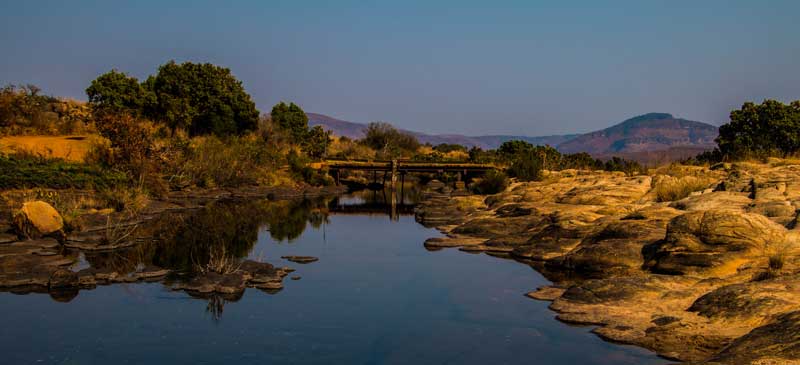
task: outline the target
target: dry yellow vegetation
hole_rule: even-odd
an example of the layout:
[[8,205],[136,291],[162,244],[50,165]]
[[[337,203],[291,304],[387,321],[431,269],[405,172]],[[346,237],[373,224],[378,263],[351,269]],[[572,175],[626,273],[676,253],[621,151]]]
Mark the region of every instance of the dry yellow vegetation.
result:
[[79,162],[83,162],[86,155],[91,148],[93,140],[101,137],[89,135],[89,136],[76,135],[74,136],[12,136],[0,137],[0,152],[7,153],[23,152],[50,158],[60,158],[68,161]]

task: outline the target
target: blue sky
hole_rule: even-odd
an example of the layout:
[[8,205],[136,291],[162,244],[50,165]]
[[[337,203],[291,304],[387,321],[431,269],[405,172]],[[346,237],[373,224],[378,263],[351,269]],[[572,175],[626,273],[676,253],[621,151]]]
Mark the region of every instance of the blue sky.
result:
[[800,1],[417,1],[230,1],[140,1],[5,1],[0,7],[0,83],[36,83],[49,94],[86,99],[83,91],[95,76],[114,68],[143,79],[167,60],[209,62],[232,68],[263,112],[279,101],[295,101],[306,110],[358,122],[387,121],[404,128],[436,133],[539,135],[582,132],[603,128],[629,117],[648,112],[669,112],[681,117],[718,124],[726,122],[729,111],[745,102],[773,98],[785,101],[800,99],[800,21]]

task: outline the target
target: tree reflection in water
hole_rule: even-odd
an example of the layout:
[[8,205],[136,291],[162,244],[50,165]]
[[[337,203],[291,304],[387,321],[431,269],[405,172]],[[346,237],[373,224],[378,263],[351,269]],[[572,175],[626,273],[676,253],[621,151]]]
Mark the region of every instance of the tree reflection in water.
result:
[[[202,208],[165,213],[159,217],[141,224],[136,233],[136,239],[139,243],[133,247],[105,252],[83,252],[84,262],[93,271],[122,277],[141,271],[156,271],[162,268],[171,271],[167,277],[156,277],[144,280],[162,281],[168,286],[177,281],[189,280],[199,274],[214,272],[225,274],[236,270],[257,244],[259,232],[267,232],[274,241],[290,243],[301,236],[307,226],[318,228],[329,223],[329,214],[374,214],[386,214],[386,193],[366,191],[354,193],[346,197],[332,197],[300,200],[272,201],[267,200],[214,202]],[[220,319],[226,303],[238,301],[242,295],[203,295],[190,293],[194,298],[208,300],[206,310],[215,321]],[[78,295],[78,288],[50,293],[56,301],[69,301]],[[408,207],[418,193],[417,189],[406,189],[401,200]],[[71,249],[70,254],[78,255],[79,251]],[[277,292],[263,289],[267,293]]]

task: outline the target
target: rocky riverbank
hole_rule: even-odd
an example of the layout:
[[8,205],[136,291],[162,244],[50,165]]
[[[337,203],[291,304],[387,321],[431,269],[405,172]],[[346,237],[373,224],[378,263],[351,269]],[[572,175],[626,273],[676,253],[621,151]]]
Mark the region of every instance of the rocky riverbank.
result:
[[[225,251],[231,242],[213,242],[202,246],[205,252],[194,252],[186,248],[175,248],[173,257],[165,258],[164,247],[174,240],[243,240],[258,229],[260,223],[247,216],[238,217],[234,214],[226,214],[232,222],[220,222],[218,217],[206,215],[198,219],[192,215],[207,206],[224,202],[269,200],[286,201],[342,194],[346,190],[341,187],[271,188],[254,187],[232,190],[203,190],[174,192],[164,199],[150,201],[143,209],[134,215],[108,210],[92,210],[73,218],[73,228],[68,230],[58,213],[48,204],[41,202],[26,203],[21,210],[6,206],[0,217],[0,290],[21,293],[39,292],[48,293],[56,300],[69,301],[80,291],[102,285],[143,281],[159,281],[176,290],[184,290],[195,296],[221,295],[238,298],[247,286],[273,292],[282,288],[282,281],[293,269],[251,260],[240,260]],[[64,191],[59,194],[92,194],[87,192]],[[161,267],[153,257],[165,261]],[[186,273],[187,266],[195,272]],[[15,192],[7,192],[6,196],[13,196]],[[199,224],[204,227],[184,227]]]
[[[562,321],[599,326],[592,331],[606,339],[646,347],[667,358],[700,364],[800,364],[800,248],[797,210],[800,206],[800,166],[779,159],[762,164],[747,163],[718,165],[711,168],[678,167],[645,176],[628,176],[618,173],[570,170],[550,173],[542,182],[514,183],[504,192],[491,196],[451,196],[445,187],[436,184],[429,188],[424,202],[417,207],[416,220],[445,232],[447,237],[430,239],[424,243],[429,248],[457,247],[465,251],[480,251],[530,264],[554,283],[527,294],[532,298],[552,301],[551,307]],[[690,195],[669,202],[668,187],[694,185]]]

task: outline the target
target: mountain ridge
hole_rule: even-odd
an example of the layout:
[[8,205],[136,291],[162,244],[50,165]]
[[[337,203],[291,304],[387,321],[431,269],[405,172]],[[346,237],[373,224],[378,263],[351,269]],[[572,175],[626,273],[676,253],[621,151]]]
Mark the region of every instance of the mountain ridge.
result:
[[583,134],[577,137],[558,145],[557,148],[564,153],[586,152],[595,155],[605,155],[619,153],[628,153],[649,152],[681,147],[687,147],[705,149],[713,149],[716,145],[714,141],[718,134],[718,127],[707,123],[678,118],[668,113],[648,113],[628,119],[604,129]]
[[[469,136],[458,134],[430,134],[407,130],[401,131],[414,135],[420,142],[435,145],[443,143],[460,144],[469,147],[478,147],[486,149],[492,149],[509,140],[522,140],[537,145],[552,145],[563,153],[587,152],[597,157],[604,158],[615,155],[626,156],[633,159],[650,161],[659,156],[658,152],[663,152],[662,157],[668,160],[685,157],[706,150],[713,149],[716,145],[714,141],[718,134],[718,127],[707,123],[678,118],[668,113],[647,113],[624,120],[607,128],[586,133],[542,136],[500,135]],[[355,123],[316,113],[308,113],[310,126],[319,125],[337,135],[356,139],[363,137],[367,124]]]
[[[496,148],[505,141],[514,140],[523,140],[536,145],[542,145],[547,144],[555,146],[579,135],[575,134],[541,136],[507,135],[492,135],[470,136],[458,134],[432,134],[402,129],[401,131],[413,135],[422,143],[429,143],[432,145],[437,145],[442,143],[455,144],[460,144],[470,148],[473,147],[479,147],[485,149],[492,149]],[[309,125],[314,126],[319,125],[336,135],[356,139],[363,137],[367,124],[351,122],[332,117],[324,114],[314,113],[306,113],[309,119]]]

